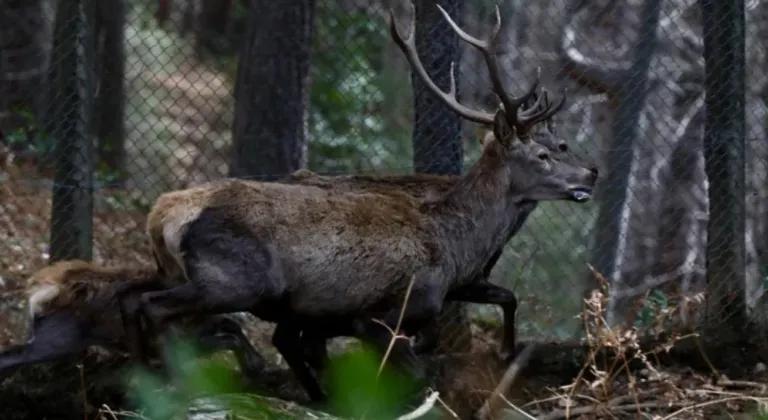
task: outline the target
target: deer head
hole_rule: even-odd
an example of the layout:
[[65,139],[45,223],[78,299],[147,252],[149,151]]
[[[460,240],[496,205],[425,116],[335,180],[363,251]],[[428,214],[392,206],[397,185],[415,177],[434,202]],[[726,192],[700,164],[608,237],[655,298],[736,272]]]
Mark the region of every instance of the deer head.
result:
[[[464,118],[492,128],[493,136],[483,136],[484,157],[493,166],[503,165],[510,187],[510,192],[518,201],[567,200],[582,202],[590,200],[598,174],[597,168],[580,165],[576,160],[564,154],[569,152],[567,144],[554,133],[553,116],[563,108],[567,97],[565,89],[560,100],[555,104],[549,102],[546,91],[536,94],[540,81],[540,69],[537,69],[535,80],[522,96],[516,97],[509,94],[504,88],[495,54],[497,39],[501,26],[501,19],[498,5],[496,9],[496,23],[488,40],[478,39],[468,34],[459,27],[442,7],[437,6],[448,23],[461,39],[481,52],[487,67],[493,91],[500,105],[494,114],[472,109],[459,103],[456,97],[454,67],[452,63],[449,92],[444,92],[431,80],[419,58],[415,42],[415,14],[411,3],[411,30],[408,37],[403,36],[395,23],[394,12],[390,10],[390,32],[396,44],[404,52],[409,63],[425,84],[441,101]],[[557,153],[552,152],[553,145],[558,149]],[[533,105],[520,109],[532,101]]]

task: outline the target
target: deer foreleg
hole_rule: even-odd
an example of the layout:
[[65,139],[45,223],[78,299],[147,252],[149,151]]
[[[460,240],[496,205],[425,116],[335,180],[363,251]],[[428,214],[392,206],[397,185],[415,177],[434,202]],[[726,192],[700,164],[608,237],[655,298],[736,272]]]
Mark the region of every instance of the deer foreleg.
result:
[[486,281],[476,283],[468,284],[455,288],[447,294],[446,300],[486,304],[497,304],[502,308],[504,320],[502,345],[500,351],[500,357],[508,363],[512,361],[516,354],[516,330],[515,326],[516,320],[516,312],[518,304],[517,299],[513,292],[505,288],[498,286]]

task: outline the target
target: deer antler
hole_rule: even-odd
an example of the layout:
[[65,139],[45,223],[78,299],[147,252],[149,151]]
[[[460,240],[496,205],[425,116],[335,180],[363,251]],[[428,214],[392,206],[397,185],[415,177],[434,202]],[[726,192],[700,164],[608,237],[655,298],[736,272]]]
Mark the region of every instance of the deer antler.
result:
[[[509,124],[516,129],[518,135],[525,135],[533,125],[549,118],[561,109],[565,102],[565,91],[559,104],[553,107],[549,104],[542,105],[543,96],[539,97],[534,105],[520,113],[519,108],[530,98],[535,94],[540,84],[540,68],[537,68],[535,80],[526,92],[521,97],[514,97],[508,94],[504,88],[501,77],[498,63],[496,59],[496,44],[501,25],[500,9],[496,5],[496,23],[488,40],[478,39],[468,34],[458,26],[441,6],[437,5],[438,9],[456,34],[463,40],[481,52],[487,67],[494,92],[499,99]],[[456,98],[455,75],[453,62],[451,68],[451,86],[447,93],[436,86],[427,73],[418,55],[415,43],[415,34],[416,16],[413,4],[411,4],[412,13],[410,34],[407,38],[402,36],[395,22],[394,12],[390,9],[390,32],[395,42],[404,53],[413,69],[430,89],[434,93],[448,106],[460,115],[472,121],[488,125],[493,124],[494,114],[474,110],[460,104]]]
[[390,29],[391,35],[394,41],[405,54],[409,63],[414,71],[418,73],[420,77],[430,90],[447,106],[463,117],[471,121],[492,126],[494,119],[494,114],[487,113],[480,111],[474,110],[459,103],[456,97],[455,73],[454,63],[451,63],[450,83],[449,92],[442,91],[432,80],[427,73],[418,55],[415,40],[416,17],[414,5],[411,4],[412,14],[411,12],[410,33],[408,37],[404,37],[400,32],[395,21],[394,11],[390,8]]
[[525,110],[518,113],[518,119],[523,119],[527,121],[530,127],[540,122],[545,121],[561,110],[566,103],[567,95],[567,89],[564,88],[562,92],[560,101],[554,105],[549,101],[547,89],[542,89],[535,103]]

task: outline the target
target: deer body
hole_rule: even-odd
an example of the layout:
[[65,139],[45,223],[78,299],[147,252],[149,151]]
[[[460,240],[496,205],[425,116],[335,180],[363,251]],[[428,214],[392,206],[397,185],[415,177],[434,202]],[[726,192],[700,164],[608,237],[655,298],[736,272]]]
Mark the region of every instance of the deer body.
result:
[[[311,185],[333,191],[367,192],[405,194],[421,199],[439,197],[455,186],[460,177],[452,175],[433,175],[427,174],[370,176],[360,175],[324,176],[305,170],[299,170],[280,182],[290,184]],[[505,288],[488,283],[489,276],[503,250],[503,246],[492,254],[479,275],[457,282],[457,284],[477,285],[478,293],[469,296],[464,289],[459,289],[445,297],[449,300],[465,301],[477,303],[495,303],[501,306],[505,316],[504,336],[501,352],[503,358],[508,359],[514,355],[514,320],[517,302],[513,293]],[[510,227],[505,243],[509,241],[521,228],[538,204],[535,200],[516,205],[516,212],[506,215],[514,222]],[[437,331],[426,331],[419,343],[417,352],[428,350],[436,345]],[[564,154],[558,147],[562,143],[548,141],[549,137],[541,138],[542,144],[546,144],[552,153]],[[319,340],[332,337],[323,336],[324,329],[315,329],[310,332],[306,332],[301,336]],[[319,344],[306,344],[310,346],[322,346]]]
[[[161,195],[147,218],[147,230],[154,253],[163,272],[177,283],[171,289],[142,293],[140,305],[129,323],[135,337],[141,337],[141,316],[152,329],[180,316],[246,311],[277,322],[273,342],[313,399],[325,397],[308,369],[301,351],[301,331],[334,320],[345,320],[334,333],[350,332],[384,350],[391,341],[390,331],[398,322],[405,293],[413,278],[412,292],[402,314],[404,331],[413,333],[434,321],[447,297],[453,294],[479,295],[469,287],[476,278],[486,276],[489,263],[495,262],[504,244],[521,225],[521,215],[530,212],[532,202],[544,200],[588,201],[597,178],[597,171],[560,158],[536,140],[534,127],[548,120],[563,106],[565,95],[557,105],[539,106],[546,96],[542,94],[531,108],[520,112],[519,108],[537,92],[538,78],[525,95],[515,99],[504,91],[491,49],[501,21],[495,27],[491,42],[477,40],[466,34],[440,9],[460,37],[484,53],[494,88],[502,103],[494,114],[468,109],[456,101],[454,88],[446,94],[433,84],[419,61],[413,35],[403,39],[392,20],[391,33],[413,68],[441,100],[467,119],[493,127],[493,137],[484,143],[482,156],[469,171],[440,193],[422,198],[395,190],[338,191],[320,186],[224,180]],[[424,374],[409,345],[396,339],[390,360],[409,363],[417,376]]]
[[[424,202],[405,194],[389,194],[340,192],[332,194],[315,187],[235,180],[224,185],[216,182],[205,195],[195,195],[204,200],[196,203],[194,213],[236,222],[242,231],[275,245],[285,280],[285,290],[290,296],[291,310],[312,316],[367,309],[377,302],[386,306],[398,303],[388,300],[401,298],[412,276],[416,276],[415,292],[427,285],[448,289],[449,280],[456,278],[468,279],[479,273],[491,256],[505,241],[511,231],[510,214],[516,214],[517,206],[512,197],[477,193],[486,176],[478,171],[464,180],[469,186],[459,185],[441,201]],[[183,260],[182,241],[187,231],[184,227],[192,227],[197,219],[184,226],[179,220],[190,215],[190,203],[176,192],[160,198],[148,219],[153,244],[164,243],[169,246],[154,250],[159,253],[167,251],[174,261]],[[365,292],[356,293],[364,284]],[[491,182],[502,184],[503,178]],[[499,192],[508,188],[503,184]]]
[[[407,194],[419,199],[433,199],[441,197],[457,184],[461,177],[453,175],[414,174],[410,175],[355,175],[323,176],[302,168],[280,181],[281,183],[317,186],[329,191],[366,192]],[[480,274],[471,279],[457,282],[468,286],[455,289],[446,296],[446,300],[497,304],[502,308],[504,317],[504,331],[500,354],[501,359],[509,361],[515,356],[515,318],[517,306],[517,300],[513,292],[503,287],[494,285],[489,282],[490,273],[500,257],[503,250],[503,245],[489,259]],[[566,142],[557,135],[554,120],[546,120],[541,129],[534,133],[537,142],[548,148],[551,154],[562,160],[573,160],[577,158],[569,150]],[[318,361],[326,358],[324,340],[333,336],[323,334],[328,329],[316,328],[311,331],[306,331],[301,335],[306,348],[317,353],[310,356],[314,359],[312,366],[318,369],[322,366]],[[528,201],[517,204],[517,212],[507,215],[513,221],[507,237],[506,242],[519,232],[528,217],[538,206],[538,201]],[[436,346],[439,333],[437,329],[438,325],[433,325],[432,328],[423,330],[421,339],[415,347],[417,352],[428,351]],[[540,109],[546,109],[551,106],[545,92],[542,101],[538,101],[539,95],[534,95],[525,107],[530,110],[538,103]],[[478,137],[481,147],[494,140],[492,131],[483,130]],[[320,343],[311,343],[317,339]]]

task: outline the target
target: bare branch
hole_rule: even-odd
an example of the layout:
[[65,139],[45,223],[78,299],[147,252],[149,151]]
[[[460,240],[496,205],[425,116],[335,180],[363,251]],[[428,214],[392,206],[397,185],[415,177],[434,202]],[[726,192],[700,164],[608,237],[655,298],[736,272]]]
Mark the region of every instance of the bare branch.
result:
[[516,379],[520,372],[527,364],[535,348],[535,344],[529,344],[524,350],[519,353],[513,362],[509,367],[500,381],[492,393],[478,412],[476,416],[479,420],[484,420],[493,418],[494,414],[498,409],[501,403],[504,399],[503,395],[508,391]]
[[585,56],[577,47],[577,33],[574,23],[575,15],[570,17],[564,26],[558,47],[558,53],[564,70],[579,84],[603,93],[611,94],[617,92],[621,85],[623,74],[630,65],[601,64]]
[[656,287],[674,280],[680,276],[684,276],[694,274],[704,274],[704,269],[701,267],[689,266],[684,263],[677,268],[669,272],[656,276],[648,276],[644,278],[640,286],[629,288],[611,293],[611,297],[615,299],[620,298],[633,297],[643,295],[651,288]]
[[427,414],[434,406],[439,396],[439,392],[435,391],[428,395],[423,404],[411,412],[397,418],[396,420],[414,420],[423,416]]

